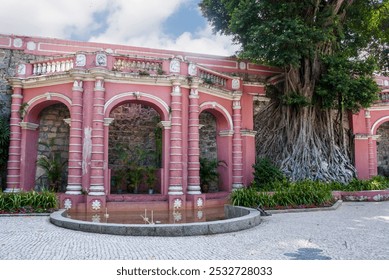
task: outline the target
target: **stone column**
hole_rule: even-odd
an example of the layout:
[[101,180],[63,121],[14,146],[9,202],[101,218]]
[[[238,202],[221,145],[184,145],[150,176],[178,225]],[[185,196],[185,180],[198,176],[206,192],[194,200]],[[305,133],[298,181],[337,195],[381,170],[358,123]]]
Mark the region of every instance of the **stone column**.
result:
[[22,84],[18,81],[17,83],[13,83],[13,90],[11,107],[10,130],[10,137],[9,156],[7,166],[7,187],[5,192],[17,192],[21,191],[22,186],[19,184],[21,183],[20,178],[21,156],[21,128],[20,124],[21,119],[19,114],[23,99],[22,90]]
[[232,172],[232,189],[238,189],[243,187],[243,166],[242,145],[241,124],[242,120],[241,109],[241,101],[240,101],[242,94],[241,92],[235,92],[233,95],[233,126],[234,126],[233,130],[234,132],[232,142],[232,163],[233,167]]
[[104,79],[101,77],[97,77],[95,83],[93,105],[92,137],[92,145],[91,168],[91,178],[90,182],[89,195],[96,196],[105,195],[104,182],[104,108],[105,98]]
[[182,178],[182,113],[182,95],[181,91],[180,82],[175,80],[173,83],[173,89],[171,95],[171,124],[170,151],[169,174],[169,182],[168,195],[183,195]]
[[191,83],[191,91],[189,97],[189,119],[188,152],[188,194],[192,195],[201,194],[200,181],[200,165],[199,160],[200,156],[199,139],[200,141],[199,128],[199,102],[198,87],[198,83]]
[[82,188],[82,139],[83,117],[83,95],[82,97],[83,89],[83,81],[80,79],[75,79],[72,90],[72,104],[71,111],[70,130],[69,149],[68,172],[68,184],[66,190],[66,194],[73,195],[77,195],[81,194]]

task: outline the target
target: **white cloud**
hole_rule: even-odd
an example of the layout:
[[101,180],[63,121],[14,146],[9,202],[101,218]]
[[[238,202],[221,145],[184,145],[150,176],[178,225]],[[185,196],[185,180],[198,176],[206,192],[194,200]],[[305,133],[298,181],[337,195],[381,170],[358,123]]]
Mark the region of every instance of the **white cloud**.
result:
[[194,33],[186,32],[175,38],[162,32],[163,22],[183,5],[193,0],[66,0],[0,0],[0,33],[60,38],[67,39],[76,38],[80,40],[106,43],[121,44],[154,48],[221,55],[233,55],[238,48],[231,45],[231,38],[212,34],[211,28],[199,26],[198,31]]

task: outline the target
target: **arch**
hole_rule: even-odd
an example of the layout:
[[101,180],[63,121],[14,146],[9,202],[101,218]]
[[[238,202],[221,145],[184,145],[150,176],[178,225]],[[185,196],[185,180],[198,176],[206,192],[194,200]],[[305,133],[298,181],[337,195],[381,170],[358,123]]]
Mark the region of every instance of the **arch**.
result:
[[382,117],[374,122],[374,124],[372,125],[370,133],[373,135],[375,135],[380,125],[388,121],[389,121],[389,116],[386,116]]
[[107,101],[104,107],[104,114],[106,118],[109,117],[110,112],[116,107],[124,103],[134,101],[137,103],[147,105],[151,107],[157,111],[160,115],[162,120],[169,120],[169,107],[167,103],[160,98],[150,94],[141,92],[127,92],[116,95]]
[[232,131],[233,129],[233,123],[232,118],[230,114],[226,108],[216,102],[205,102],[200,105],[200,113],[206,110],[210,112],[215,115],[216,118],[220,125],[220,130],[228,130]]
[[68,109],[70,113],[71,111],[72,102],[70,98],[63,94],[59,93],[48,92],[37,96],[33,98],[29,101],[27,103],[27,108],[25,116],[25,121],[36,123],[38,120],[38,116],[41,111],[45,108],[49,106],[57,103],[61,103],[64,104]]

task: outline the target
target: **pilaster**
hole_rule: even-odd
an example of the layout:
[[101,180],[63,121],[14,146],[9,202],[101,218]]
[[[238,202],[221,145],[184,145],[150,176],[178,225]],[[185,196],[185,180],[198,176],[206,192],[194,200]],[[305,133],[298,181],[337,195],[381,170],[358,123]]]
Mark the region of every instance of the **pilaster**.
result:
[[241,125],[242,121],[241,108],[241,99],[242,93],[237,91],[233,95],[233,123],[234,129],[233,127],[234,132],[232,142],[232,162],[233,166],[232,175],[232,188],[234,189],[243,188],[243,159],[242,144]]

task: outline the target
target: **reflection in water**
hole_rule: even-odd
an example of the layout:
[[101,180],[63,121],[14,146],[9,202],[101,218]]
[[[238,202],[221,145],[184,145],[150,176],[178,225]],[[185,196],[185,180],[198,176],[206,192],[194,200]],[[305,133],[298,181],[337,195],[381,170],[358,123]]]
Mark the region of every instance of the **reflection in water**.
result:
[[297,252],[295,253],[285,253],[284,255],[289,257],[293,260],[329,260],[332,258],[321,254],[323,251],[323,250],[315,248],[299,248]]
[[155,210],[148,209],[136,211],[116,211],[101,213],[79,213],[77,212],[65,213],[65,217],[77,220],[86,221],[91,221],[97,223],[107,223],[130,224],[163,224],[186,223],[204,222],[209,221],[222,220],[226,219],[224,211],[224,207],[218,207],[216,208],[191,209],[183,210],[185,209],[175,209],[171,211]]

